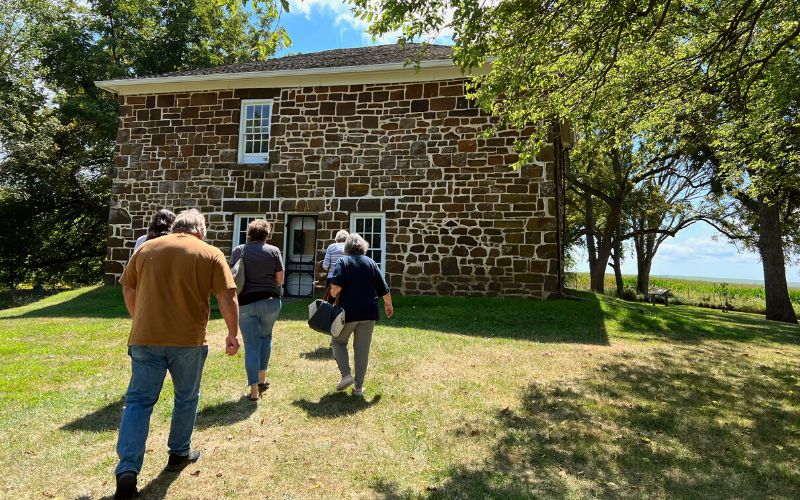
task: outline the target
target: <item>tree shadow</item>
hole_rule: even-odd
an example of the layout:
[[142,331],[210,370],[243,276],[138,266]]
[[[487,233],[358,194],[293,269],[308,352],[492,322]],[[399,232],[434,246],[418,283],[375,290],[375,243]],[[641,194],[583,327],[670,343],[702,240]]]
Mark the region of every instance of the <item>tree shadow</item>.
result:
[[118,428],[124,405],[124,396],[93,412],[64,425],[60,429],[65,431],[76,432],[84,431],[93,432],[103,432],[115,430]]
[[368,401],[362,397],[352,396],[344,392],[337,392],[324,395],[318,402],[314,402],[304,399],[293,401],[292,405],[300,408],[306,411],[309,416],[319,418],[335,418],[356,413],[365,410],[381,401],[381,394],[374,396],[372,400]]
[[300,354],[300,357],[307,359],[314,360],[329,360],[333,359],[332,349],[328,346],[323,347],[319,347],[312,351],[305,352]]
[[35,303],[24,308],[22,313],[12,309],[0,312],[0,319],[23,318],[87,317],[96,318],[127,318],[128,314],[121,292],[121,287],[113,286],[102,286],[89,289],[83,292],[77,291],[65,292],[63,299],[59,300],[60,296],[56,296],[52,299],[46,300],[46,305]]
[[247,420],[257,409],[257,402],[248,400],[250,399],[244,394],[238,401],[228,401],[205,407],[197,413],[195,428],[200,429],[206,429],[211,427],[232,425],[241,421]]
[[[426,496],[434,498],[549,498],[553,497],[674,498],[800,498],[800,413],[800,391],[796,391],[798,364],[775,361],[769,365],[753,362],[745,353],[731,348],[700,346],[668,347],[642,358],[623,358],[607,363],[589,378],[569,383],[532,384],[523,392],[519,409],[505,408],[497,413],[495,422],[485,423],[485,433],[498,435],[492,456],[481,466],[456,466],[447,471],[443,479],[428,488]],[[418,497],[379,480],[372,487],[383,498]],[[482,433],[462,435],[462,439],[480,439]]]
[[684,342],[701,342],[706,340],[744,342],[770,342],[786,344],[800,344],[800,326],[785,324],[765,320],[760,316],[748,313],[736,312],[722,313],[714,310],[687,306],[671,306],[667,308],[657,308],[647,304],[626,302],[616,299],[606,299],[608,304],[616,310],[614,316],[623,331],[656,338]]
[[574,343],[604,345],[609,343],[600,301],[594,294],[580,294],[577,300],[561,299],[543,301],[534,299],[477,297],[413,296],[398,297],[394,302],[395,315],[390,319],[382,319],[378,325],[394,328],[409,328],[488,338],[507,338],[549,343]]

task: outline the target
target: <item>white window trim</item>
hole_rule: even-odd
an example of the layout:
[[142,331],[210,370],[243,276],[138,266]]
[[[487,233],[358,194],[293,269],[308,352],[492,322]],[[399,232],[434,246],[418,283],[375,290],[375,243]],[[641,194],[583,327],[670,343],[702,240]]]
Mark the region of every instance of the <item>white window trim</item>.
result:
[[232,234],[232,244],[231,251],[238,246],[247,242],[245,236],[245,241],[238,241],[239,235],[239,226],[242,218],[265,218],[265,214],[234,214],[234,222]]
[[238,163],[243,164],[255,164],[268,163],[269,159],[269,143],[267,153],[254,153],[246,154],[244,137],[246,118],[245,110],[248,105],[261,105],[268,104],[270,112],[269,120],[270,128],[270,142],[272,137],[271,134],[273,99],[241,99],[240,112],[238,142]]
[[378,218],[382,219],[381,230],[381,244],[380,248],[381,252],[381,262],[378,263],[382,275],[385,275],[386,251],[386,214],[378,212],[352,212],[350,215],[350,223],[351,233],[355,231],[355,218]]

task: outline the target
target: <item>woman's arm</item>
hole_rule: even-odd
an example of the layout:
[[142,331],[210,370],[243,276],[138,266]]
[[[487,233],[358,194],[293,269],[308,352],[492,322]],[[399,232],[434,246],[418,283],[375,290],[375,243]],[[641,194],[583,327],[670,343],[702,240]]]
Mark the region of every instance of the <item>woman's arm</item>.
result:
[[391,293],[388,293],[383,296],[385,314],[386,314],[387,318],[391,318],[393,314],[393,307]]

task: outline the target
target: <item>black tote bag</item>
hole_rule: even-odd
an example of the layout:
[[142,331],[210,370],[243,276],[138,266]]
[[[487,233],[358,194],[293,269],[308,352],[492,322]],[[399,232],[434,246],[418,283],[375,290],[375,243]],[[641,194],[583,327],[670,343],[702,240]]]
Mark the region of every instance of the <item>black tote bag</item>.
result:
[[308,324],[310,328],[321,333],[335,337],[339,336],[344,326],[345,320],[345,310],[338,305],[339,298],[337,296],[333,304],[328,302],[330,287],[328,287],[323,298],[324,299],[317,299],[309,305],[309,317]]

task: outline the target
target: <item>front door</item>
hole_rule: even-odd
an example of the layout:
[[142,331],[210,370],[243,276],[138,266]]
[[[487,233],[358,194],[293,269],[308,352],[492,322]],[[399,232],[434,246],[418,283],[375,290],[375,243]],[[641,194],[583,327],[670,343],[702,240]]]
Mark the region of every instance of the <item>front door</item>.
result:
[[286,229],[286,246],[285,279],[286,295],[296,297],[307,297],[312,295],[314,288],[314,280],[316,240],[316,216],[302,215],[290,215],[287,220]]

